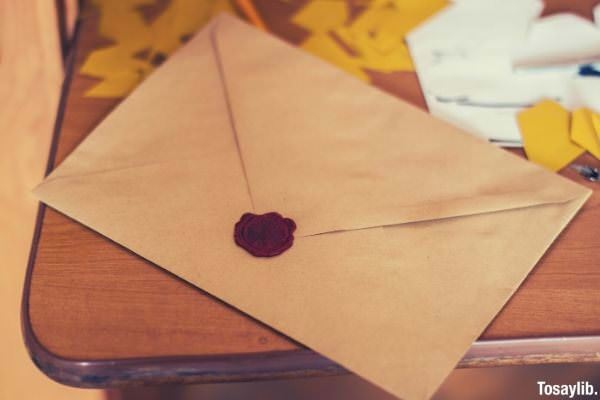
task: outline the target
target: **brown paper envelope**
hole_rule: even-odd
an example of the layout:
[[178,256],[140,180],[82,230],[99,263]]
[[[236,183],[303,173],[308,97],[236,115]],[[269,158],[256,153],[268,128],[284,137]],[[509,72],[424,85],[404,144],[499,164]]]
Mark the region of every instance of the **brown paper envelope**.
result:
[[[153,74],[89,135],[86,139],[35,191],[40,200],[337,362],[401,398],[428,399],[589,196],[590,191],[456,129],[232,17],[220,16]],[[244,212],[260,213],[274,210],[297,221],[298,229],[293,247],[278,257],[256,259],[233,243],[233,226]]]

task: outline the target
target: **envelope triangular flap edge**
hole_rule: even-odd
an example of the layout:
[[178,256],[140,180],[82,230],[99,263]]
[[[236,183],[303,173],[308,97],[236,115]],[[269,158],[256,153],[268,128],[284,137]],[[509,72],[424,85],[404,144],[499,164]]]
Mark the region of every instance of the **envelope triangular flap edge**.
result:
[[[296,51],[236,21],[221,17],[219,43],[221,62],[215,64],[208,36],[211,26],[184,47],[190,57],[171,58],[164,66],[180,63],[179,68],[160,69],[120,106],[120,114],[108,116],[119,129],[107,125],[91,135],[115,135],[115,146],[128,134],[130,142],[155,144],[159,135],[169,135],[173,124],[158,125],[164,117],[186,114],[171,157],[184,145],[194,159],[173,162],[168,168],[161,164],[87,174],[110,161],[112,148],[90,146],[73,154],[89,161],[87,150],[95,151],[98,158],[82,170],[77,164],[61,179],[45,181],[38,194],[44,201],[127,248],[344,365],[403,398],[424,398],[429,396],[584,201],[559,206],[535,207],[421,224],[405,229],[371,229],[301,238],[282,256],[263,260],[248,255],[230,240],[234,220],[253,207],[246,194],[249,180],[256,212],[276,210],[295,218],[305,233],[379,223],[384,226],[414,216],[429,218],[473,213],[561,201],[587,194],[583,188],[457,131],[414,109],[357,81],[358,86],[311,56],[295,58]],[[231,59],[244,52],[251,36],[253,53],[265,58],[265,70],[242,70],[251,66]],[[169,82],[185,61],[203,85],[191,85],[194,74]],[[317,97],[290,100],[289,107],[273,103],[271,97],[303,94]],[[443,191],[428,192],[429,208],[414,192],[431,190],[427,184],[446,185]],[[156,113],[156,119],[131,120],[131,106],[140,113]],[[284,80],[257,88],[243,86],[248,79],[264,85],[277,76]],[[282,76],[268,66],[275,56],[281,62]],[[323,130],[318,123],[304,122],[314,113],[329,129]],[[286,72],[288,55],[301,71]],[[315,154],[313,139],[321,146],[338,146]],[[138,161],[153,162],[153,155],[143,151]],[[234,125],[242,152],[238,152],[230,126]],[[166,97],[175,82],[183,93]],[[304,183],[297,189],[300,199],[282,197]],[[325,106],[338,115],[334,119],[318,109]],[[226,76],[227,93],[223,97],[220,76]],[[262,46],[280,48],[274,55],[267,54]],[[359,187],[365,185],[372,203],[359,203],[368,198]],[[309,73],[315,81],[311,86],[300,75]],[[371,119],[374,124],[353,128],[364,119]],[[123,153],[117,164],[132,162]],[[280,162],[285,171],[267,169]],[[138,103],[152,95],[147,104],[147,111]],[[322,202],[311,190],[323,191]],[[451,193],[461,197],[463,204],[450,198]],[[398,212],[413,207],[420,213]],[[360,135],[366,130],[373,144]],[[226,113],[231,112],[235,119],[231,125]],[[270,152],[280,149],[287,158]],[[392,128],[402,140],[387,133]],[[347,104],[350,91],[355,104]],[[477,190],[468,189],[473,179]],[[229,29],[239,30],[230,38]]]
[[493,146],[433,117],[411,105],[367,85],[309,54],[304,53],[276,38],[265,34],[230,16],[222,15],[217,20],[213,36],[243,163],[256,212],[278,211],[297,220],[299,236],[460,216],[568,201],[587,194],[585,188]]
[[222,85],[211,38],[213,23],[209,25],[181,48],[145,80],[104,119],[94,129],[48,177],[44,183],[87,175],[107,174],[152,165],[162,165],[190,160],[203,160],[218,152],[232,153],[237,162],[227,162],[227,168],[233,169],[238,167],[239,159],[232,132]]

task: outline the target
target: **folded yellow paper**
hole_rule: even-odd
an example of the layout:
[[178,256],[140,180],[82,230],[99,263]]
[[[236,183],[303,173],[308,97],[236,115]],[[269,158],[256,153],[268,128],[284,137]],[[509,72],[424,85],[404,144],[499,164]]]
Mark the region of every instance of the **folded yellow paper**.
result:
[[[591,115],[592,123],[596,133],[596,135],[599,139],[600,141],[600,114],[598,113],[592,112]],[[600,159],[600,157],[598,156],[596,157]]]
[[518,121],[522,136],[524,149],[528,159],[553,171],[557,171],[563,168],[585,151],[570,139],[570,112],[554,101],[545,100],[518,114]]
[[146,76],[153,68],[147,62],[135,58],[131,56],[131,51],[121,46],[112,46],[110,47],[96,50],[90,54],[81,68],[80,72],[87,75],[94,76],[102,75],[104,79],[92,87],[86,92],[86,96],[97,97],[116,97],[123,96],[133,90]]
[[343,1],[316,1],[310,2],[292,17],[292,22],[316,34],[321,34],[326,33],[347,22],[349,15],[348,5]]
[[164,11],[150,23],[145,20],[140,10],[140,6],[156,6],[156,0],[96,0],[92,2],[100,12],[99,25],[99,35],[114,42],[110,46],[93,51],[87,58],[81,69],[81,73],[102,79],[84,94],[90,97],[103,97],[107,98],[127,96],[154,68],[158,64],[181,45],[183,41],[201,27],[213,16],[221,12],[235,12],[230,0],[208,0],[200,2],[193,0],[171,0]]
[[[482,141],[349,76],[337,69],[231,17],[220,16],[173,56],[114,110],[66,160],[35,189],[35,194],[47,204],[337,362],[401,398],[428,399],[590,194],[589,190]],[[298,227],[293,247],[273,258],[255,258],[234,243],[234,225],[246,211],[258,214],[275,211],[294,219]]]
[[572,112],[572,118],[570,136],[572,141],[589,152],[597,158],[600,159],[600,117],[592,111],[586,108],[582,108]]
[[368,81],[368,76],[362,68],[362,63],[354,57],[349,57],[347,53],[336,43],[334,38],[327,34],[322,34],[320,35],[314,35],[305,40],[302,45],[302,48],[315,55],[327,60],[338,67],[364,81]]
[[414,27],[441,9],[448,3],[444,0],[380,0],[362,3],[358,17],[350,18],[349,3],[345,1],[311,0],[292,17],[292,22],[310,32],[310,36],[302,43],[301,47],[313,53],[364,80],[368,80],[367,70],[382,72],[413,71],[414,67],[404,37]]
[[[229,0],[214,0],[198,2],[197,0],[171,0],[170,4],[164,12],[160,14],[150,26],[153,35],[152,46],[152,54],[166,55],[170,54],[174,51],[182,44],[183,38],[192,34],[198,29],[207,23],[211,17],[221,12],[229,12],[234,13],[234,9]],[[154,59],[151,55],[150,59]]]

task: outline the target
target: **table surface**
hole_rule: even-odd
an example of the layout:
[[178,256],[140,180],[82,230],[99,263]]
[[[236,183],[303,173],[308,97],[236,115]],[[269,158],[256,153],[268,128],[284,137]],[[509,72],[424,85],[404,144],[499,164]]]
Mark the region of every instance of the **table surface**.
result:
[[[343,368],[132,253],[98,234],[41,204],[23,295],[22,323],[26,344],[35,363],[50,377],[65,384],[84,387],[103,387],[134,383],[163,382],[205,382],[344,373]],[[555,362],[600,361],[600,184],[588,183],[568,168],[562,174],[595,190],[589,201],[551,247],[519,289],[464,357],[458,366],[485,366]],[[80,19],[75,48],[70,61],[49,162],[49,171],[61,162],[120,101],[113,99],[85,98],[82,93],[97,81],[77,73],[88,51],[107,43],[97,35],[97,15],[88,9]],[[395,84],[385,88],[423,107],[415,74],[405,73],[394,80]],[[598,166],[599,161],[584,155],[578,161]]]

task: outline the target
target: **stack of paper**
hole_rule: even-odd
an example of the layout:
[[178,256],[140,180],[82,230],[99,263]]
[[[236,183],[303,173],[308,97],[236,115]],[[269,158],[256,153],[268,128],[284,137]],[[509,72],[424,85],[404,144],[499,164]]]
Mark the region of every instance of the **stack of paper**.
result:
[[559,14],[539,18],[544,6],[539,0],[460,0],[427,21],[408,36],[409,46],[429,109],[434,114],[487,139],[508,146],[521,144],[521,136],[516,117],[517,113],[543,99],[555,100],[566,107],[585,106],[600,111],[600,79],[578,77],[578,64],[590,62],[600,55],[600,27],[592,22],[574,14]]

